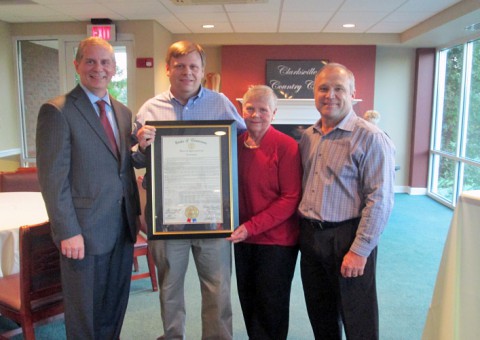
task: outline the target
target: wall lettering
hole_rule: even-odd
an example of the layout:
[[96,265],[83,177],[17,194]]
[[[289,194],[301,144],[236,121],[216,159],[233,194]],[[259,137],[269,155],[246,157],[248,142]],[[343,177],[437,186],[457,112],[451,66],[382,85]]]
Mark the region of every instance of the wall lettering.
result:
[[276,94],[278,98],[284,99],[309,98],[313,98],[313,89],[315,74],[329,61],[325,60],[266,60],[266,84],[272,88]]

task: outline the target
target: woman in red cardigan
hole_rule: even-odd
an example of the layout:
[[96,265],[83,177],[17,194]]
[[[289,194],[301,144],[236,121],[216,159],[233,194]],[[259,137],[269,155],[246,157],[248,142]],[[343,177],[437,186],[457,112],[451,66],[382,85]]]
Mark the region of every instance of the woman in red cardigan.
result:
[[240,225],[232,234],[229,240],[235,243],[235,258],[238,292],[249,339],[286,339],[288,332],[290,293],[298,252],[297,242],[299,231],[299,225],[296,212],[301,195],[302,166],[297,142],[292,138],[276,130],[271,125],[277,109],[277,97],[269,86],[257,85],[249,89],[245,94],[243,100],[243,116],[248,130],[238,137],[238,158]]

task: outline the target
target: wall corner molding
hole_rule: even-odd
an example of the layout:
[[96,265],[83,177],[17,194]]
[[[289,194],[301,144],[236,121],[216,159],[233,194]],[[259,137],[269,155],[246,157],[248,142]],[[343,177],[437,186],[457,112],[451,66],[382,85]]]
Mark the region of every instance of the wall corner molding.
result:
[[21,153],[21,149],[19,148],[13,148],[15,149],[0,150],[0,158],[2,158],[16,155],[20,155]]

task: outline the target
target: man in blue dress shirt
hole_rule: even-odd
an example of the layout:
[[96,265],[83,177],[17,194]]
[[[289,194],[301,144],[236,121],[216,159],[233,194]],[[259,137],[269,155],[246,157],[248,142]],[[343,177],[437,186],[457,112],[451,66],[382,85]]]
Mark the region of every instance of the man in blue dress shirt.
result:
[[[185,339],[185,324],[184,281],[191,250],[194,258],[201,286],[202,302],[202,339],[232,339],[232,315],[230,294],[231,276],[231,247],[229,242],[224,239],[180,239],[178,240],[154,240],[149,242],[158,271],[160,290],[161,313],[164,330],[164,339]],[[225,95],[212,91],[201,86],[205,68],[205,53],[200,45],[187,41],[179,41],[169,47],[166,59],[166,71],[170,81],[170,89],[146,101],[137,114],[134,134],[138,141],[138,152],[133,156],[136,166],[145,166],[146,162],[145,150],[155,139],[155,128],[144,124],[148,121],[171,120],[236,120],[237,132],[241,133],[246,129],[244,122],[233,105]]]

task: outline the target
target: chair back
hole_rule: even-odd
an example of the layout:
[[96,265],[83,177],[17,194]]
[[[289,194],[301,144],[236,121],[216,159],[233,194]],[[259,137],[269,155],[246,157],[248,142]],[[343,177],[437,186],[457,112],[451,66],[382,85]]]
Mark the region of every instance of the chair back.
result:
[[145,278],[150,277],[152,285],[152,290],[157,292],[158,288],[158,284],[154,261],[151,255],[148,244],[146,239],[147,229],[147,225],[145,219],[145,208],[147,197],[147,193],[142,184],[143,180],[143,176],[139,176],[137,179],[137,184],[139,193],[141,212],[139,219],[140,226],[139,227],[142,232],[137,234],[137,238],[136,242],[134,246],[134,272],[139,272],[138,256],[146,256],[149,270],[146,272],[133,274],[131,279],[136,280]]
[[[60,254],[58,249],[54,243],[51,236],[50,223],[47,222],[39,224],[20,227],[20,286],[22,298],[22,309],[26,310],[35,310],[35,304],[44,304],[50,299],[52,303],[62,300],[62,292],[60,270]],[[60,304],[57,311],[54,315],[63,312],[63,304]]]
[[147,193],[145,187],[144,189],[142,184],[143,180],[143,176],[138,176],[137,179],[137,185],[138,187],[140,204],[141,214],[139,217],[140,223],[140,230],[146,234],[147,234],[147,227],[145,217],[145,209],[147,198]]
[[21,191],[32,192],[40,192],[40,186],[39,182],[36,168],[19,168],[18,170],[10,172],[0,172],[0,192],[17,192]]

